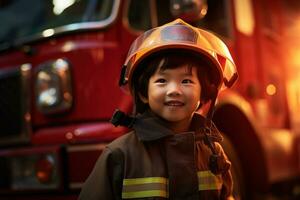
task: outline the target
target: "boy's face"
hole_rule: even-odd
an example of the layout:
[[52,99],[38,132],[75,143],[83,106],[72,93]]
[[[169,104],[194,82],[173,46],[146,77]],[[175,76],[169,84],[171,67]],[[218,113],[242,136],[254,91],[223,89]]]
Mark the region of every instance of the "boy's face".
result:
[[183,65],[174,69],[169,69],[163,70],[159,69],[151,76],[149,80],[148,91],[148,98],[142,97],[142,101],[149,104],[151,110],[156,114],[169,122],[171,128],[175,127],[181,131],[186,131],[189,127],[193,114],[199,106],[200,102],[201,86],[197,75],[197,71],[196,67],[192,67],[190,71],[186,65]]

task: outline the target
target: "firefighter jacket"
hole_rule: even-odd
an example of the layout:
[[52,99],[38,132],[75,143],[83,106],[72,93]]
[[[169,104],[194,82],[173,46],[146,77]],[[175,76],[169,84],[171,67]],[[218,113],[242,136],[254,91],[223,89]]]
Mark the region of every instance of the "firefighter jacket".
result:
[[[163,121],[149,112],[147,112],[142,115],[138,116],[133,127],[134,130],[110,143],[104,150],[96,163],[92,172],[86,181],[80,194],[79,200],[103,200],[136,199],[146,199],[201,200],[231,199],[232,183],[232,179],[229,169],[220,174],[216,175],[209,170],[208,163],[211,151],[204,142],[203,137],[203,126],[204,118],[198,114],[194,114],[192,122],[193,131],[183,133],[175,134],[169,129],[167,129]],[[227,159],[221,147],[218,143],[222,138],[217,129],[214,127],[210,136],[215,142],[217,153]]]

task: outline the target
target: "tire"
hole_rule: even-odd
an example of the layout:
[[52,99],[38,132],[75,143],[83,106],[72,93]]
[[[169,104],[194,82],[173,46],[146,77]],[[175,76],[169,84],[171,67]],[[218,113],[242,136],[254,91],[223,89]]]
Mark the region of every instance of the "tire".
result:
[[221,144],[228,158],[231,162],[231,171],[233,179],[233,196],[235,200],[246,200],[246,183],[243,181],[245,180],[243,174],[243,172],[241,166],[240,161],[234,148],[232,144],[229,139],[225,136],[223,134],[224,138],[224,139],[222,143]]

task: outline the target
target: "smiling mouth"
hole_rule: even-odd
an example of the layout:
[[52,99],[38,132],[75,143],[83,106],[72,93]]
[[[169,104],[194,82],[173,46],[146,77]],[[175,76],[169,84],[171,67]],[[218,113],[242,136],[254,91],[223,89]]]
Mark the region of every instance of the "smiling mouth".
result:
[[168,101],[164,103],[166,106],[175,106],[173,107],[178,106],[182,106],[185,104],[183,102],[177,101]]

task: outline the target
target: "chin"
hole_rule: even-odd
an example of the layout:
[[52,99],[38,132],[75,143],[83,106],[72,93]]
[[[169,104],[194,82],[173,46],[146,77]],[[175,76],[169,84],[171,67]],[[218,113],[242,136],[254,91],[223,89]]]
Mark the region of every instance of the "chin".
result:
[[163,117],[163,119],[167,120],[165,121],[173,122],[173,123],[182,121],[187,119],[188,118],[180,117],[168,116],[170,117]]

